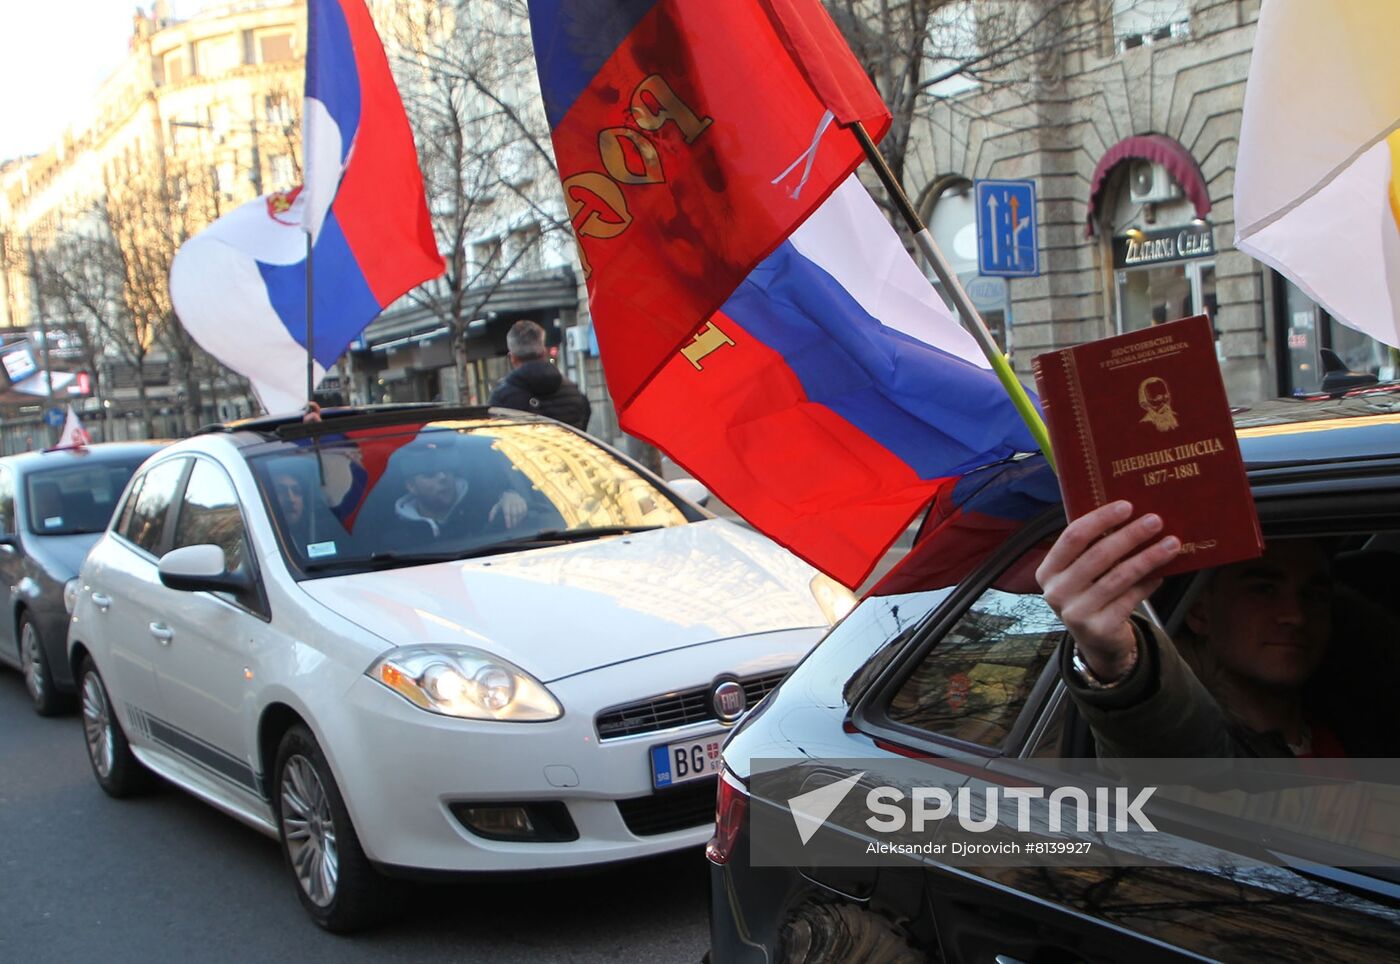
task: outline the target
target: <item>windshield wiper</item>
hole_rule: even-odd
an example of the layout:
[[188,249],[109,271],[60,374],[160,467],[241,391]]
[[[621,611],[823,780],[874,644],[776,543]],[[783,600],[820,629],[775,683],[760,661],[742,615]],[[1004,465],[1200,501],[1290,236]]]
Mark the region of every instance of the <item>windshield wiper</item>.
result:
[[467,549],[453,557],[462,559],[495,554],[516,550],[581,541],[613,535],[621,535],[661,528],[655,525],[640,526],[600,526],[571,529],[547,529],[516,538],[503,540]]
[[508,552],[516,550],[653,530],[662,527],[657,525],[619,525],[543,530],[519,537],[451,551],[424,553],[374,552],[370,556],[350,559],[309,562],[301,568],[306,572],[320,572],[342,569],[383,569],[448,562]]
[[386,551],[373,553],[367,557],[309,562],[302,566],[304,572],[318,572],[341,569],[385,569],[403,566],[429,564],[453,561],[463,557],[462,552],[406,553]]
[[659,529],[661,525],[615,525],[613,526],[598,526],[569,529],[555,529],[543,530],[535,534],[535,538],[545,540],[580,541],[612,535],[622,535]]

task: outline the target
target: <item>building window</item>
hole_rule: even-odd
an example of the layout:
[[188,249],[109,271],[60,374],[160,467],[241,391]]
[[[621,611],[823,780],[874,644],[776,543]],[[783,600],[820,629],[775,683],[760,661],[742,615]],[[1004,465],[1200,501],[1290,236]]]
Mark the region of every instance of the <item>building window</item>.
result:
[[187,76],[185,53],[182,49],[166,54],[162,61],[164,76],[167,83],[177,83]]
[[296,179],[295,169],[292,157],[287,154],[275,154],[270,157],[268,162],[271,187],[277,190],[285,190],[291,187]]
[[1187,0],[1113,0],[1112,15],[1115,45],[1119,52],[1141,46],[1189,37],[1189,6]]
[[240,51],[233,35],[200,40],[195,46],[195,56],[197,67],[197,73],[201,76],[215,76],[233,69],[240,64]]
[[517,275],[540,271],[541,261],[541,233],[538,225],[531,224],[510,231],[508,253],[512,272]]
[[285,92],[267,94],[264,98],[264,115],[268,124],[284,126],[292,123],[293,117],[290,99]]
[[288,32],[262,34],[258,35],[259,63],[278,63],[293,60],[292,35]]
[[502,240],[499,236],[474,242],[472,246],[473,260],[477,273],[477,279],[483,282],[499,277],[503,269],[503,251]]

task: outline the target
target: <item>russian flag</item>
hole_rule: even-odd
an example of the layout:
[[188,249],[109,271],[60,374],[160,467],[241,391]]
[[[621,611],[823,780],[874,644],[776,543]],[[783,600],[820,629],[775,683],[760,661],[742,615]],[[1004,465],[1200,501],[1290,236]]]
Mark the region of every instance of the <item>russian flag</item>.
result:
[[596,3],[532,0],[531,11],[538,67],[569,211],[588,278],[592,318],[621,426],[667,452],[757,528],[850,587],[861,583],[883,553],[949,479],[1036,446],[982,354],[930,286],[853,172],[864,156],[848,125],[860,121],[877,137],[889,126],[884,105],[817,0],[766,0],[713,4],[668,0],[614,0],[602,16]]
[[312,254],[315,376],[318,380],[368,324],[404,292],[444,271],[425,201],[412,134],[382,46],[363,0],[309,0],[306,90],[303,127],[305,186],[289,192],[261,197],[234,210],[185,243],[172,263],[170,284],[173,307],[192,337],[224,364],[248,378],[268,411],[291,410],[305,402],[307,342],[307,236],[313,239]]

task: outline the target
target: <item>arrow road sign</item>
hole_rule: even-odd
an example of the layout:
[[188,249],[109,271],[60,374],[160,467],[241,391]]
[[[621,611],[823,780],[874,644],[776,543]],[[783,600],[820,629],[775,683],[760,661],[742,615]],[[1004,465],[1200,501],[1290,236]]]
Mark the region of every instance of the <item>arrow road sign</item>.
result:
[[1034,181],[1027,180],[988,180],[975,181],[975,191],[979,245],[979,272],[986,276],[1037,276],[1039,272]]

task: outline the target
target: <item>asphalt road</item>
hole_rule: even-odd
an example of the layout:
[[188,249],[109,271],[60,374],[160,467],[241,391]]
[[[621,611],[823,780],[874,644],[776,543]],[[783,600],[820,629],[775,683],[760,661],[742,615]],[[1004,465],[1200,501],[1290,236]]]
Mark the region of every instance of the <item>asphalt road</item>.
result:
[[0,961],[73,964],[135,962],[387,962],[697,962],[707,947],[707,866],[698,850],[583,875],[413,887],[402,918],[371,933],[342,938],[322,932],[304,915],[277,844],[170,786],[135,800],[113,801],[100,790],[90,772],[77,716],[43,720],[31,712],[20,676],[0,669]]

